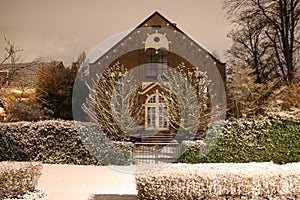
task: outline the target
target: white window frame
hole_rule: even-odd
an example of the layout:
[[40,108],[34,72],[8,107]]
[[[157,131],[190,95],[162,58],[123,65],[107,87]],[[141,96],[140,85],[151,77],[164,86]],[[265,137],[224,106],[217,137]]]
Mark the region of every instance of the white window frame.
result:
[[[157,93],[150,96],[146,99],[145,106],[145,130],[169,130],[169,124],[168,115],[166,114],[167,115],[163,118],[160,115],[160,109],[162,108],[166,109],[166,107],[163,102],[159,102],[159,99],[164,97]],[[148,108],[154,108],[155,115],[154,120],[155,120],[154,124],[155,124],[153,128],[153,126],[149,127],[148,122]],[[166,119],[162,122],[165,123],[166,121],[166,126],[164,127],[160,127],[160,125],[161,119]],[[149,100],[153,98],[153,97],[155,98],[155,102],[153,102],[149,103]]]

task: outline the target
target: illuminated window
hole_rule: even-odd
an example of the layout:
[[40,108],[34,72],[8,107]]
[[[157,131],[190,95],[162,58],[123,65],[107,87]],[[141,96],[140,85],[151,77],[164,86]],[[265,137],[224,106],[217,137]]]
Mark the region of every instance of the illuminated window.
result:
[[146,116],[145,123],[146,129],[148,129],[163,130],[168,129],[168,122],[167,118],[168,118],[167,110],[164,104],[164,99],[161,95],[157,94],[155,94],[151,96],[146,100],[145,109],[145,118]]

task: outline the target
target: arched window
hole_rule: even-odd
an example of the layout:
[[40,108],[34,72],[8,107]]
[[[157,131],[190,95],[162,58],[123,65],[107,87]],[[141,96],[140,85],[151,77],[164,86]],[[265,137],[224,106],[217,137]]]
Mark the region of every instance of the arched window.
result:
[[167,55],[168,51],[164,48],[160,48],[157,53],[158,57],[158,63],[167,64],[168,63],[167,60]]
[[158,94],[154,94],[147,98],[145,105],[145,124],[146,130],[163,130],[168,129],[168,116],[167,111],[165,105],[164,97]]
[[158,62],[156,63],[158,63],[157,70],[158,74],[162,75],[167,72],[167,67],[168,63],[167,56],[168,51],[166,49],[162,48],[158,50],[157,54],[158,58]]
[[163,75],[167,70],[167,66],[168,62],[167,57],[167,51],[165,48],[161,48],[157,50],[156,50],[152,48],[148,48],[146,52],[146,64],[147,62],[146,71],[146,79],[149,81],[157,80],[157,76],[159,75]]
[[157,80],[156,79],[158,75],[157,70],[157,59],[156,50],[152,48],[148,49],[147,48],[146,55],[146,64],[147,62],[146,71],[146,79],[150,81],[155,80]]
[[146,63],[156,63],[157,61],[156,50],[152,48],[148,48],[150,49],[147,49],[146,54]]

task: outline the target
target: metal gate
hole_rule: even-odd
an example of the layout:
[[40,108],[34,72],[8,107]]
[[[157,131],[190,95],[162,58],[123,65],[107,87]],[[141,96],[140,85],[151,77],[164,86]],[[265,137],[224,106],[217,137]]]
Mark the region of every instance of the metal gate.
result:
[[151,163],[156,163],[154,164],[163,163],[172,163],[176,162],[180,155],[180,147],[179,143],[175,142],[167,143],[146,143],[140,142],[142,143],[135,143],[135,145],[133,151],[133,156],[134,164]]

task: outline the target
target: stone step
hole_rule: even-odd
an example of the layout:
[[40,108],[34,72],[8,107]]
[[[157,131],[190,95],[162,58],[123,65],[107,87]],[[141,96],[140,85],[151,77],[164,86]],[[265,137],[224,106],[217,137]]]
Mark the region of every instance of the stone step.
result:
[[142,140],[142,144],[143,142],[146,143],[168,143],[172,141],[173,139],[174,138],[170,138],[156,137],[153,137],[149,138],[143,138]]
[[150,134],[146,135],[148,134],[141,135],[142,138],[153,137],[173,137],[176,135],[172,134],[168,134],[158,133],[156,134],[151,134],[153,135]]

